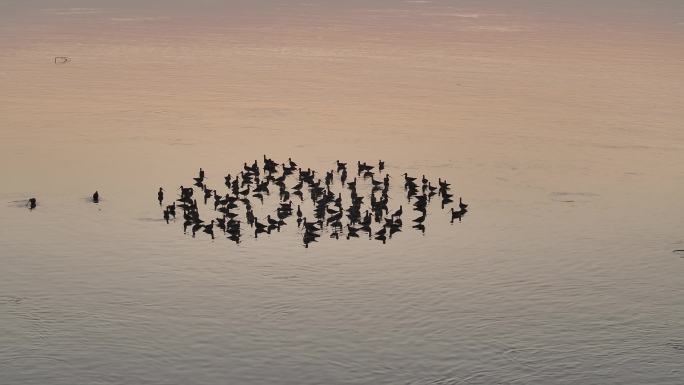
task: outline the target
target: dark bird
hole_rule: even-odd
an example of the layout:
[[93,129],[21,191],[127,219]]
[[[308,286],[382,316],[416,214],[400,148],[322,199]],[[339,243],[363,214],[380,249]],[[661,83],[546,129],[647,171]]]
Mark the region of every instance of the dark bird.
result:
[[267,216],[267,222],[268,222],[270,226],[274,226],[278,228],[280,228],[281,221],[273,219],[270,214],[268,215]]
[[176,202],[174,201],[172,205],[168,205],[167,208],[167,210],[171,216],[176,217],[176,211],[175,213],[176,206]]
[[346,170],[346,163],[342,163],[338,160],[336,161],[337,165],[337,171],[340,172],[343,170]]
[[304,219],[303,217],[303,227],[309,232],[319,231],[321,229],[317,227],[318,222],[307,222],[305,217]]
[[36,198],[31,198],[28,200],[28,204],[27,204],[30,210],[31,210],[35,209],[37,205],[37,201]]
[[457,211],[454,210],[452,206],[451,211],[451,222],[453,223],[454,220],[457,219],[460,221],[463,216],[468,211],[465,209],[461,209]]
[[466,209],[468,206],[469,205],[462,202],[462,198],[460,196],[459,198],[459,208],[462,210]]
[[214,239],[214,234],[213,230],[214,220],[211,220],[210,224],[209,224],[205,226],[203,231],[211,236],[212,239]]
[[256,227],[255,230],[255,238],[258,238],[258,234],[263,233],[269,233],[269,231],[267,227]]
[[95,203],[99,203],[99,194],[97,190],[92,196],[92,201]]
[[192,235],[194,239],[196,232],[200,230],[203,226],[201,223],[195,223],[192,228]]
[[359,229],[351,226],[352,225],[347,224],[347,239],[350,239],[350,237],[354,237],[357,238],[359,237],[358,233]]

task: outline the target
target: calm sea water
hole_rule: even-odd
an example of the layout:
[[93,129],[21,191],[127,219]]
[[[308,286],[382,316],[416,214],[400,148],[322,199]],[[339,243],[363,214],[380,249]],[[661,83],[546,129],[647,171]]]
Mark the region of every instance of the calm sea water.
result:
[[[609,1],[557,9],[537,2],[485,3],[410,2],[275,4],[201,2],[201,6],[91,2],[63,1],[58,4],[6,3],[0,34],[0,384],[681,384],[684,380],[684,256],[673,251],[684,248],[684,84],[681,5],[665,1],[650,5],[627,1],[621,9]],[[165,225],[155,199],[159,185],[172,191],[204,168],[211,184],[222,186],[223,176],[264,155],[325,171],[338,159],[349,162],[386,160],[389,174],[447,178],[473,209],[462,223],[450,224],[448,213],[432,206],[425,234],[406,230],[387,243],[323,239],[305,250],[292,224],[281,234],[235,244],[226,239],[183,236],[180,223]],[[39,206],[31,212],[24,205],[27,197],[37,197]],[[103,196],[99,206],[87,201],[95,189]],[[71,63],[54,65],[54,56],[71,56]],[[407,204],[396,194],[391,205]]]

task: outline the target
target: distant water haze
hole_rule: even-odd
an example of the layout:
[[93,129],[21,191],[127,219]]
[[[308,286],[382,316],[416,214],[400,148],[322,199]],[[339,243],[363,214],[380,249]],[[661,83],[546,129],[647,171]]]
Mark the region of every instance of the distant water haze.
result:
[[[291,28],[324,23],[328,29],[354,25],[359,27],[371,21],[376,26],[382,25],[397,30],[419,21],[421,30],[457,28],[460,23],[478,27],[491,22],[492,18],[522,23],[519,27],[531,28],[542,24],[549,28],[545,32],[552,33],[574,28],[576,34],[581,29],[592,31],[655,34],[669,33],[676,35],[681,34],[684,6],[678,0],[663,0],[646,2],[641,0],[575,0],[571,1],[521,0],[456,1],[444,0],[385,0],[363,1],[359,0],[341,1],[332,0],[294,1],[282,1],[200,0],[191,2],[178,0],[151,1],[109,0],[41,0],[37,1],[6,1],[0,4],[0,20],[14,28],[49,27],[82,26],[105,28],[109,25],[123,22],[165,20],[168,25],[184,25],[193,30],[212,26],[225,28],[244,23],[255,27],[259,22],[280,24]],[[484,19],[477,23],[468,23],[462,19]],[[342,25],[329,24],[335,20]]]
[[[0,384],[143,383],[444,384],[680,384],[684,362],[684,260],[675,250],[684,249],[684,65],[684,3],[677,1],[235,1],[44,1],[1,1],[0,7]],[[399,189],[401,174],[448,179],[472,210],[461,223],[450,224],[448,211],[435,204],[426,221],[426,234],[405,230],[389,243],[324,239],[304,250],[293,221],[281,236],[247,239],[239,246],[222,237],[183,236],[178,222],[166,225],[157,201],[157,189],[164,186],[168,200],[203,167],[211,187],[222,188],[224,176],[265,155],[325,172],[335,167],[335,160],[385,162]],[[36,197],[39,205],[31,212],[24,205],[29,197]],[[55,64],[56,55],[72,58],[68,63]],[[97,189],[101,203],[88,201]],[[408,205],[396,197],[391,206]]]

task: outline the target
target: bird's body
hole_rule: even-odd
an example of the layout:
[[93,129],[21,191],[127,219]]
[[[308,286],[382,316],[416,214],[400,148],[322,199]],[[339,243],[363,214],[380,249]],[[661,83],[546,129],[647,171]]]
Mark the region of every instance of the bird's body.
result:
[[469,205],[462,202],[462,198],[460,196],[459,198],[459,208],[462,210],[466,209],[468,206]]
[[454,210],[452,206],[451,211],[451,219],[452,223],[455,219],[458,219],[460,221],[464,214],[465,215],[467,211],[466,209],[461,209],[457,211]]
[[403,212],[403,207],[401,204],[400,207],[392,216],[392,218],[397,217],[401,217],[401,216]]

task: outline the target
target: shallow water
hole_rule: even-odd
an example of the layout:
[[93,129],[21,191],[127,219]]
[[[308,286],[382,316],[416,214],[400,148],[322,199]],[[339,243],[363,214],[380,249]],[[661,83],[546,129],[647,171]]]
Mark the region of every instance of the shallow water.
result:
[[[307,5],[202,2],[197,9],[123,3],[62,1],[57,5],[38,2],[3,4],[0,21],[0,176],[0,384],[205,384],[209,383],[292,384],[681,384],[684,377],[684,258],[675,250],[684,249],[684,172],[682,8],[677,2],[628,3],[616,13],[610,0],[572,11],[531,1],[470,3],[389,2],[336,4],[315,1]],[[450,224],[448,213],[433,206],[425,235],[407,230],[388,243],[323,239],[304,250],[292,224],[284,233],[236,245],[227,239],[183,236],[179,223],[165,225],[155,198],[159,185],[171,191],[204,168],[211,184],[222,185],[224,175],[265,154],[323,171],[334,167],[334,161],[386,160],[389,174],[447,178],[473,209],[461,223]],[[22,203],[34,195],[40,204],[31,212]],[[97,206],[86,200],[97,188],[103,199]],[[57,66],[53,57],[65,55],[73,61]]]

